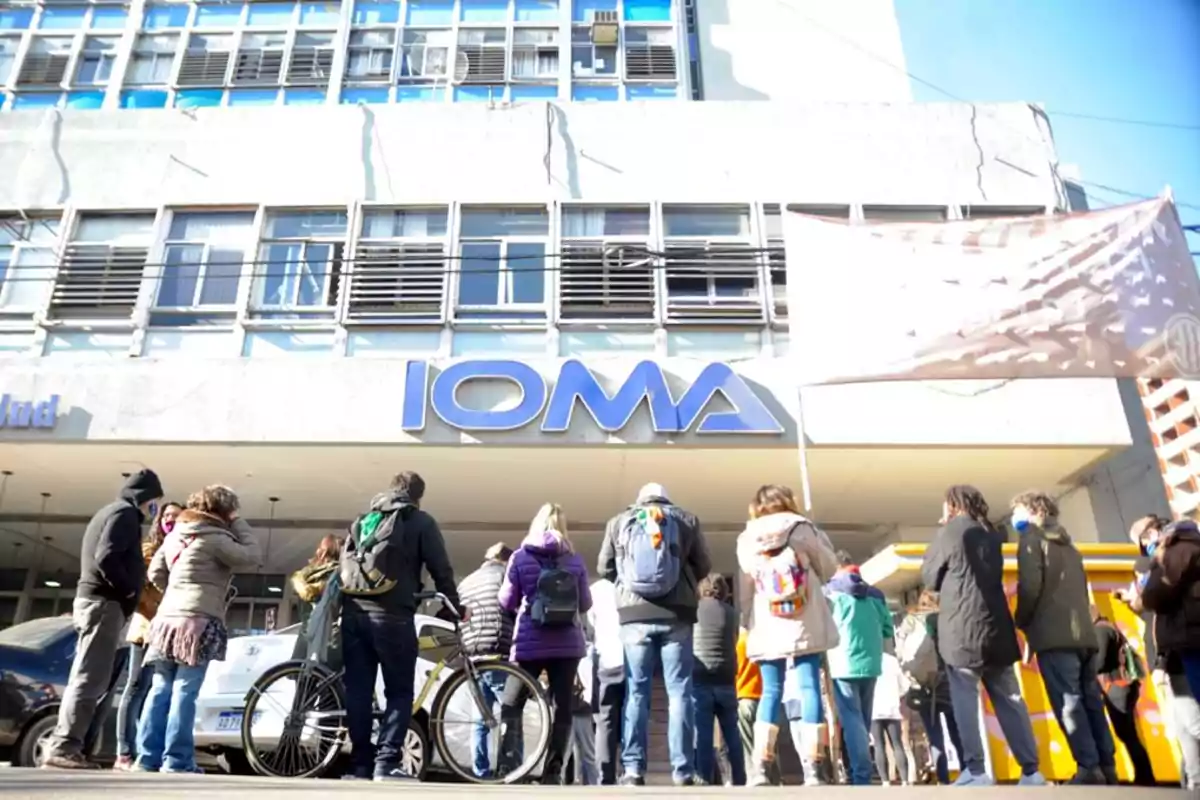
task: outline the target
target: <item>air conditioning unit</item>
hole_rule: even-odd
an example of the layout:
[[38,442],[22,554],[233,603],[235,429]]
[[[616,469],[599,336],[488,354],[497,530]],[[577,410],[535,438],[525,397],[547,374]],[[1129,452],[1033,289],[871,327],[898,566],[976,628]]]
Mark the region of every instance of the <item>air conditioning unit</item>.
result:
[[591,11],[591,42],[596,45],[605,45],[612,46],[617,44],[619,40],[619,20],[617,11]]

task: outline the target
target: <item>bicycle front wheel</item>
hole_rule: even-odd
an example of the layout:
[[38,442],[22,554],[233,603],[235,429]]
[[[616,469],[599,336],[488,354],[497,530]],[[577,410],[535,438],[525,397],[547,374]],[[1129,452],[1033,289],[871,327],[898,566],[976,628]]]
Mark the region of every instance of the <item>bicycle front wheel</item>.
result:
[[[530,776],[541,764],[549,746],[551,727],[550,707],[538,681],[518,666],[502,661],[475,662],[472,670],[460,669],[449,677],[436,696],[429,723],[430,733],[440,758],[446,768],[464,781],[483,784],[514,784]],[[518,714],[506,720],[501,711],[501,700],[506,688],[514,692],[517,688],[525,701]]]
[[262,776],[297,778],[318,777],[326,772],[342,751],[346,736],[345,721],[345,701],[340,675],[322,665],[299,661],[279,664],[260,677],[248,693],[242,723],[242,738],[245,757],[254,771]]

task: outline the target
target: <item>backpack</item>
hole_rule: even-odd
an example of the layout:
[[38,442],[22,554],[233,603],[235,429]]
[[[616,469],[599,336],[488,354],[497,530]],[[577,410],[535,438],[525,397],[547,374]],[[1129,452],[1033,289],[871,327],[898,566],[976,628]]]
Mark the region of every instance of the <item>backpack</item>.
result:
[[791,530],[784,545],[776,549],[760,552],[753,571],[756,594],[766,599],[772,616],[788,619],[796,619],[802,615],[808,603],[808,588],[807,573],[794,549],[790,546]]
[[351,596],[375,596],[385,594],[396,586],[396,580],[389,577],[389,562],[391,538],[399,525],[401,532],[403,528],[399,511],[382,512],[373,510],[357,519],[351,527],[341,553],[338,572],[342,593]]
[[938,670],[938,658],[935,639],[930,632],[926,618],[914,615],[909,626],[910,630],[899,644],[896,654],[901,670],[912,682],[921,687],[932,687],[936,681]]
[[638,506],[625,516],[618,534],[617,549],[620,556],[618,563],[619,580],[626,589],[644,599],[659,599],[669,594],[679,581],[681,570],[679,521],[676,515],[667,507],[656,504]]
[[538,625],[544,627],[561,627],[573,625],[578,614],[580,602],[578,580],[574,574],[560,566],[558,559],[554,559],[549,565],[543,564],[536,581],[534,594],[530,603],[530,618]]
[[1099,678],[1104,691],[1116,687],[1126,687],[1145,678],[1146,672],[1141,659],[1134,647],[1115,624],[1106,621],[1101,623],[1115,631],[1117,638],[1117,668],[1114,672],[1099,674]]

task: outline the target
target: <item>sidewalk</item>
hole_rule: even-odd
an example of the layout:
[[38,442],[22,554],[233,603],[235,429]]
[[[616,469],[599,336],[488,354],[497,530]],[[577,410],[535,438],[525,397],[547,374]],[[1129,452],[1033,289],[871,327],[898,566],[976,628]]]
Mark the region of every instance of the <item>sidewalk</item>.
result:
[[[460,784],[380,784],[323,780],[289,780],[217,776],[174,776],[118,774],[110,772],[68,773],[42,770],[0,769],[0,796],[7,800],[48,799],[77,800],[109,796],[127,800],[159,800],[184,791],[188,800],[228,800],[253,793],[254,800],[316,800],[320,798],[375,798],[394,797],[397,791],[407,792],[409,800],[485,795],[515,797],[533,794],[554,798],[566,798],[581,791],[589,797],[606,798],[653,795],[661,797],[686,798],[784,797],[780,789],[742,789],[713,787],[699,789],[592,787],[485,787]],[[921,800],[931,793],[957,794],[954,790],[931,787],[825,787],[811,794],[824,800],[867,800]],[[1056,787],[1055,800],[1122,800],[1130,796],[1131,787]],[[961,790],[974,800],[1011,800],[1044,797],[1049,800],[1048,790],[996,787],[984,789]],[[1181,790],[1135,790],[1135,796],[1166,800],[1196,798]],[[810,795],[801,787],[792,787],[797,795]]]

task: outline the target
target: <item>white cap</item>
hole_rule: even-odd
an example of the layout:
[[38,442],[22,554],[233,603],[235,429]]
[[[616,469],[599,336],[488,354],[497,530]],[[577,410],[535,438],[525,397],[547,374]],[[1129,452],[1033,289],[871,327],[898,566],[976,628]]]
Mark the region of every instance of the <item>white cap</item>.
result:
[[661,484],[655,483],[646,483],[639,491],[637,499],[637,503],[642,503],[655,498],[666,500],[668,497],[666,490]]

